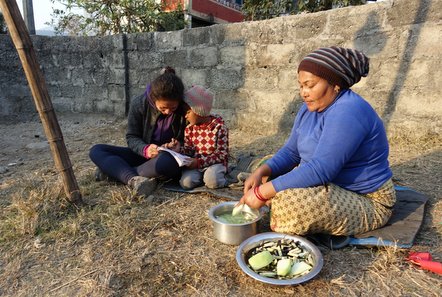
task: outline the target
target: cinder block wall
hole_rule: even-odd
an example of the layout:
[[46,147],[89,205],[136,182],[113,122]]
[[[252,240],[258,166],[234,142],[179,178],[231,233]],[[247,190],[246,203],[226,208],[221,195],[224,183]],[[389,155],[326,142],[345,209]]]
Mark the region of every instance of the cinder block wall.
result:
[[[58,112],[99,113],[109,113],[124,117],[126,100],[143,92],[146,84],[156,76],[164,65],[173,66],[187,85],[201,84],[211,88],[216,93],[215,110],[226,118],[231,129],[237,128],[246,131],[258,128],[260,133],[274,134],[280,132],[288,132],[301,102],[298,92],[296,70],[301,57],[317,47],[334,45],[361,49],[371,60],[369,75],[352,88],[370,102],[382,117],[390,133],[407,135],[413,137],[424,137],[430,134],[442,134],[442,21],[442,0],[398,0],[309,14],[276,18],[272,20],[221,25],[170,32],[161,32],[100,37],[52,37],[36,36],[32,38],[43,71],[53,104]],[[17,54],[8,36],[0,34],[0,116],[35,114],[35,110]]]

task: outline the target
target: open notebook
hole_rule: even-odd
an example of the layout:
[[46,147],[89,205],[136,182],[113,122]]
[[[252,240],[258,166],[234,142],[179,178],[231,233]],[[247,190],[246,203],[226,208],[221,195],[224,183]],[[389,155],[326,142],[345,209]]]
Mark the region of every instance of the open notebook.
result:
[[175,159],[180,167],[190,165],[192,161],[192,158],[188,156],[181,154],[169,149],[162,147],[158,147],[158,150],[167,152],[171,154]]

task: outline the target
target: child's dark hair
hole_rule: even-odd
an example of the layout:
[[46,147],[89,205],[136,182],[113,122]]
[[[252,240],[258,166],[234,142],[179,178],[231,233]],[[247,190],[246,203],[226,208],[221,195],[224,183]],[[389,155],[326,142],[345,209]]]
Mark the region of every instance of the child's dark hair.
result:
[[158,100],[159,98],[170,101],[182,101],[184,96],[184,85],[181,79],[175,74],[175,70],[168,66],[162,70],[162,74],[153,81],[152,80],[149,96],[154,101]]

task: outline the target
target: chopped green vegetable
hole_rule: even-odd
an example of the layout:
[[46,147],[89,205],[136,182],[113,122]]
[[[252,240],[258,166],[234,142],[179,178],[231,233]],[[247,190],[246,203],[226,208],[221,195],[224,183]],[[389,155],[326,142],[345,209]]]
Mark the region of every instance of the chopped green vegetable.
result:
[[273,258],[272,254],[268,251],[263,251],[251,257],[250,257],[248,261],[250,265],[255,271],[265,267],[270,264],[273,260]]
[[286,276],[291,270],[292,264],[292,260],[287,258],[283,259],[282,259],[277,262],[277,275],[282,276]]
[[289,275],[294,276],[303,274],[304,272],[308,272],[313,267],[308,264],[305,262],[304,261],[300,262],[294,263],[292,267],[291,268]]

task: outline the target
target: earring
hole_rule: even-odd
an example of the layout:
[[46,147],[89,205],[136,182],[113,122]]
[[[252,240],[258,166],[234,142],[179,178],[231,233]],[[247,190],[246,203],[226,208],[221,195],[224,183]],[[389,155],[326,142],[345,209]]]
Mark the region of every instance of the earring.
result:
[[334,90],[336,92],[334,93],[339,93],[340,91],[340,87],[339,86],[335,86]]

